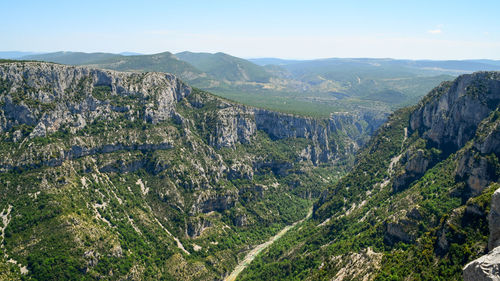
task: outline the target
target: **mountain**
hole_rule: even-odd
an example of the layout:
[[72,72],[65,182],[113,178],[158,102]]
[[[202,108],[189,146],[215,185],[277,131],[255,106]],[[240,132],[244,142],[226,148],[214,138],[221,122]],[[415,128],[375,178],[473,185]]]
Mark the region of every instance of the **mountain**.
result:
[[120,57],[120,55],[113,54],[107,53],[94,53],[72,52],[57,52],[53,53],[39,54],[24,56],[20,59],[27,60],[33,60],[50,62],[73,65],[89,64],[93,63],[97,61],[104,60],[112,58]]
[[110,69],[121,71],[129,71],[142,72],[147,71],[172,73],[186,80],[192,80],[207,76],[206,74],[193,66],[179,59],[169,52],[159,53],[160,54],[148,55],[122,56],[98,61],[88,65],[95,67]]
[[447,60],[443,61],[435,60],[414,60],[366,58],[333,58],[309,60],[287,60],[275,58],[257,58],[248,60],[259,65],[276,65],[281,66],[293,71],[296,71],[303,67],[309,69],[305,72],[315,71],[313,72],[322,72],[330,70],[338,70],[338,68],[359,69],[365,69],[367,70],[379,68],[387,68],[391,69],[397,73],[401,72],[422,73],[434,71],[437,74],[459,74],[474,71],[479,71],[498,70],[500,61],[484,59],[480,60]]
[[175,55],[168,52],[151,55],[137,55],[127,56],[98,53],[91,54],[64,52],[25,57],[30,59],[77,65],[84,65],[121,71],[160,71],[174,74],[191,85],[241,103],[285,112],[310,116],[326,117],[337,111],[362,112],[369,111],[373,114],[385,114],[403,106],[416,103],[423,95],[441,82],[453,77],[441,74],[446,72],[406,66],[401,68],[401,61],[386,59],[334,59],[307,61],[279,61],[284,64],[260,66],[246,60],[221,53],[216,54],[183,52]]
[[171,74],[155,72],[124,72],[37,62],[1,62],[0,67],[0,204],[0,280],[120,279],[139,280],[220,280],[231,272],[242,254],[276,234],[281,229],[303,218],[314,201],[349,168],[354,153],[383,121],[376,116],[338,113],[326,118],[314,118],[276,112],[233,103],[187,85]]
[[497,257],[500,228],[499,195],[491,196],[499,188],[500,166],[500,72],[479,72],[460,76],[452,82],[444,82],[434,89],[417,104],[394,112],[369,142],[358,154],[352,171],[322,194],[319,201],[315,203],[313,217],[285,235],[262,254],[239,276],[241,280],[461,280],[463,275],[468,280],[489,280],[500,262]]
[[207,53],[202,53],[183,52],[175,54],[175,56],[182,60],[187,62],[204,72],[219,80],[253,82],[258,82],[263,83],[268,82],[271,76],[264,68],[246,60],[222,53],[217,53],[213,54]]

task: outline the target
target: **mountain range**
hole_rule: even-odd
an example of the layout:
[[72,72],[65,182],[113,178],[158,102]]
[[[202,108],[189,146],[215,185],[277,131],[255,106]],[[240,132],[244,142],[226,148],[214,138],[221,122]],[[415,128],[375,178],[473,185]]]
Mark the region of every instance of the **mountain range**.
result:
[[134,55],[128,56],[106,53],[57,52],[45,54],[25,56],[21,59],[43,61],[74,65],[79,65],[123,71],[158,71],[171,73],[193,86],[237,102],[283,112],[312,116],[327,117],[331,112],[346,111],[370,111],[375,114],[387,114],[398,108],[415,103],[429,91],[443,81],[451,79],[457,75],[474,71],[489,70],[500,70],[500,62],[492,60],[439,61],[356,58],[340,58],[309,60],[255,59],[246,60],[222,53],[201,53],[183,52],[175,54],[167,52],[151,55]]
[[[68,53],[46,54],[59,62],[38,62],[43,58],[31,56],[22,61],[0,61],[0,249],[0,280],[232,280],[235,269],[238,280],[476,280],[495,277],[495,258],[500,248],[500,175],[500,72],[491,71],[476,72],[441,82],[457,72],[458,62],[416,62],[385,59],[333,59],[260,65],[224,54],[166,53],[151,55],[130,55]],[[293,115],[289,107],[271,109],[252,106],[261,96],[271,93],[269,100],[292,102],[307,110],[306,103],[325,106],[327,114],[314,115],[305,110]],[[476,61],[459,66],[464,73],[467,67],[494,67],[494,62]],[[224,98],[237,90],[239,102]],[[420,92],[436,83],[426,95]],[[216,89],[214,94],[203,89]]]

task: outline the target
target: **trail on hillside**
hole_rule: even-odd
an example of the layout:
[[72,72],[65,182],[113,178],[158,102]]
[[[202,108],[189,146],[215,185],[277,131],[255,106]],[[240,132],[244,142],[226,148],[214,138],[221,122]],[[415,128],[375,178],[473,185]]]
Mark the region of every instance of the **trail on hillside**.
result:
[[311,217],[313,209],[313,207],[311,207],[308,212],[305,218],[283,228],[281,231],[264,243],[258,245],[249,252],[242,261],[241,260],[238,264],[228,277],[225,278],[224,281],[235,281],[238,275],[254,260],[257,255],[265,249],[273,244],[277,240],[280,238],[291,229],[300,223]]

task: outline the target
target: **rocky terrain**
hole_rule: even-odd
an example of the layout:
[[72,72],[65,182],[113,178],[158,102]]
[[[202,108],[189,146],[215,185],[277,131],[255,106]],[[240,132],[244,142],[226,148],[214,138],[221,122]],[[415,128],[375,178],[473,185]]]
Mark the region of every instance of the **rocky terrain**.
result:
[[489,253],[467,264],[464,269],[463,276],[465,281],[469,281],[476,280],[480,281],[485,280],[500,280],[500,206],[500,189],[497,189],[492,195],[490,211],[488,217],[489,231],[490,229],[488,244]]
[[[304,223],[300,230],[290,232],[258,258],[242,274],[242,280],[434,280],[437,276],[444,280],[461,280],[463,275],[468,280],[498,280],[498,266],[497,242],[498,236],[497,194],[493,195],[499,187],[500,155],[499,134],[500,76],[499,72],[479,72],[458,77],[455,81],[443,83],[428,94],[418,105],[396,111],[357,156],[355,166],[351,172],[324,192],[314,207],[313,219]],[[359,261],[364,264],[364,271],[355,267]],[[467,266],[463,274],[462,269],[474,259],[478,259]]]
[[[0,66],[0,194],[0,280],[80,279],[139,280],[221,280],[228,276],[256,245],[267,245],[237,278],[244,280],[428,280],[438,276],[446,280],[494,280],[498,274],[499,214],[498,206],[500,137],[500,74],[496,72],[478,72],[443,83],[432,91],[417,105],[395,111],[386,122],[374,114],[333,113],[327,118],[313,118],[275,112],[234,103],[189,86],[172,75],[163,73],[130,73],[34,62],[2,62]],[[314,211],[311,218],[302,221],[311,205]],[[263,242],[278,234],[271,246]]]
[[227,275],[252,246],[263,242],[283,228],[304,217],[313,200],[323,192],[327,185],[336,182],[352,162],[354,152],[358,150],[383,120],[376,116],[339,113],[320,119],[279,113],[232,103],[188,86],[172,75],[163,73],[129,73],[35,62],[0,62],[0,194],[1,233],[0,266],[0,279],[45,279],[218,280]]

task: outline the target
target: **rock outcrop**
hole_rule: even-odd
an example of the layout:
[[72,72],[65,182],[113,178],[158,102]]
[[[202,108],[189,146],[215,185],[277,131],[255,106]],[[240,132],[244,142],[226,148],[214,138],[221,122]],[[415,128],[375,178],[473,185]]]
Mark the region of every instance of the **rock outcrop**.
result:
[[500,188],[494,192],[492,197],[490,211],[488,218],[489,229],[490,231],[488,245],[489,253],[471,262],[464,267],[463,276],[465,281],[500,281]]
[[488,223],[490,232],[489,236],[488,247],[489,250],[492,250],[500,245],[500,189],[495,191],[492,197],[490,209],[490,212],[488,216]]
[[[315,164],[322,163],[338,158],[340,153],[345,154],[353,154],[364,142],[364,137],[371,134],[382,122],[383,118],[373,119],[354,113],[333,113],[329,118],[321,119],[306,117],[243,106],[226,104],[227,107],[218,110],[215,122],[215,129],[209,141],[215,148],[233,147],[238,143],[250,143],[257,130],[263,131],[269,135],[271,139],[304,138],[312,141],[312,145],[302,153],[301,157]],[[339,142],[339,134],[344,136]]]
[[[396,192],[407,188],[409,184],[422,176],[424,172],[448,155],[457,151],[474,138],[481,122],[500,106],[500,74],[496,72],[478,72],[473,74],[460,76],[455,81],[443,83],[422,100],[410,116],[409,125],[409,134],[416,132],[426,141],[425,148],[430,151],[434,148],[441,153],[437,155],[430,153],[425,153],[420,149],[408,150],[401,163],[404,168],[400,174],[394,179],[393,187]],[[468,176],[469,196],[478,195],[493,178],[487,174],[488,166],[485,158],[479,159],[472,154],[462,156],[460,167],[457,171],[457,175],[461,177]],[[492,134],[476,144],[477,150],[484,154],[494,153],[499,154],[500,140],[498,130],[489,130]]]
[[469,75],[462,75],[453,82],[445,82],[431,92],[420,104],[410,117],[410,131],[418,131],[423,137],[437,145],[438,149],[449,150],[456,150],[461,147],[474,136],[479,123],[488,116],[491,111],[496,109],[500,102],[500,97],[498,93],[500,90],[500,74],[496,72],[479,72]]
[[479,126],[477,134],[478,136],[474,141],[470,150],[469,150],[460,157],[458,166],[455,172],[455,174],[466,182],[468,189],[468,196],[474,196],[480,194],[489,183],[497,181],[499,177],[497,160],[500,156],[500,112],[497,110],[491,114],[485,121],[487,121]]
[[463,274],[464,281],[500,281],[500,246],[492,250],[489,254],[488,254],[481,257],[471,262],[465,266]]
[[[173,116],[175,104],[191,93],[191,88],[183,83],[171,74],[159,73],[129,73],[42,63],[26,63],[19,63],[1,64],[0,69],[0,79],[5,89],[1,94],[0,99],[2,103],[0,115],[0,132],[5,132],[14,126],[23,124],[35,127],[31,133],[31,137],[45,136],[58,130],[64,126],[79,128],[98,119],[108,119],[116,116],[121,112],[126,112],[126,116],[131,119],[140,118],[144,119],[155,124],[169,119]],[[123,99],[137,99],[137,107],[133,108],[116,106]]]

